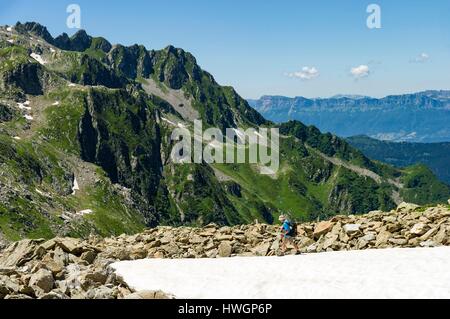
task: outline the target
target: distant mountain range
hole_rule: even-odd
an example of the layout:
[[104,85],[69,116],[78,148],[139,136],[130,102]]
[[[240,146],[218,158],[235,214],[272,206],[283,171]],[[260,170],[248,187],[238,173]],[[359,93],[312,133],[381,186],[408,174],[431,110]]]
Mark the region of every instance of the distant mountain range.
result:
[[357,136],[346,139],[351,145],[357,148],[370,158],[382,161],[393,165],[397,167],[404,167],[416,164],[425,164],[443,181],[450,185],[450,143],[408,143],[404,142],[400,143],[381,141],[364,136]]
[[420,93],[390,96],[380,99],[362,96],[340,95],[329,98],[310,99],[302,97],[264,96],[257,100],[248,100],[249,104],[268,119],[279,123],[291,120],[298,120],[308,125],[315,125],[321,130],[345,137],[360,135],[365,135],[382,140],[395,141],[426,142],[445,142],[450,141],[450,91],[425,91]]

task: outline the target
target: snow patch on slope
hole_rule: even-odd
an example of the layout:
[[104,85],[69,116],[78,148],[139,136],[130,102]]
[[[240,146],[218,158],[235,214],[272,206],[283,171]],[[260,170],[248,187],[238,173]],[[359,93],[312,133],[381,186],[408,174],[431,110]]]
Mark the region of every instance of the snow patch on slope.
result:
[[163,117],[161,117],[161,121],[162,120],[167,123],[173,126],[177,126],[177,124]]
[[23,103],[17,103],[17,107],[22,110],[29,110],[27,111],[31,110],[31,107],[28,105],[30,105],[30,101],[27,101]]
[[244,257],[209,259],[150,259],[118,262],[112,265],[118,275],[124,278],[127,284],[138,291],[147,290],[162,290],[181,299],[205,298],[220,299],[313,298],[355,298],[359,299],[370,298],[382,299],[387,298],[450,298],[450,247],[434,248],[390,249],[355,251],[346,251],[283,257]]
[[93,210],[89,209],[84,210],[80,211],[77,213],[77,214],[81,216],[88,215],[93,213]]
[[45,65],[47,62],[43,59],[41,55],[35,53],[31,53],[31,55],[29,55],[39,63],[42,65]]
[[75,192],[80,190],[79,185],[76,178],[74,178],[72,190],[72,195],[74,195],[77,193]]

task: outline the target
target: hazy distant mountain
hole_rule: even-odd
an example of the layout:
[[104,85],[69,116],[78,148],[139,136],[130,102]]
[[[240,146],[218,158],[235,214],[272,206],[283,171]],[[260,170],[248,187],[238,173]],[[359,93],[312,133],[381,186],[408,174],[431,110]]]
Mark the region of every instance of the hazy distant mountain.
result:
[[400,143],[381,141],[364,136],[356,136],[346,139],[349,143],[363,152],[368,157],[388,163],[398,167],[404,167],[416,164],[425,164],[443,181],[450,185],[450,143],[408,143],[404,142]]
[[314,125],[323,131],[333,133],[345,137],[360,135],[367,135],[381,140],[421,142],[441,142],[450,141],[450,91],[425,91],[420,93],[390,96],[381,99],[359,96],[345,96],[341,95],[324,99],[309,99],[302,97],[264,96],[258,100],[249,100],[249,104],[268,119],[277,122],[284,122],[290,120],[299,120],[308,125]]
[[339,95],[335,95],[330,98],[333,99],[337,99],[346,98],[358,100],[357,99],[369,98],[368,96],[358,95],[351,95],[337,94]]

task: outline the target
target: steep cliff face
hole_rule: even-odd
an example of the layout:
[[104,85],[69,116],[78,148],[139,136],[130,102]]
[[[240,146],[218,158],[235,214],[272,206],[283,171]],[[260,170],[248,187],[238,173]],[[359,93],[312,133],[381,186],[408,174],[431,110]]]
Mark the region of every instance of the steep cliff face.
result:
[[150,54],[144,46],[140,46],[136,45],[129,47],[125,47],[121,45],[117,45],[109,52],[108,57],[108,62],[114,70],[120,74],[123,74],[125,77],[133,79],[142,78],[148,78],[153,72],[153,64],[151,59]]
[[[159,51],[150,51],[139,45],[130,46],[112,45],[105,39],[92,37],[81,31],[70,38],[65,34],[53,40],[44,27],[35,23],[17,24],[11,31],[0,27],[0,146],[3,153],[0,157],[0,183],[2,195],[0,202],[0,230],[7,238],[34,237],[50,237],[57,235],[87,236],[91,233],[110,235],[136,232],[147,226],[166,225],[202,225],[214,222],[222,226],[253,222],[257,219],[271,224],[280,212],[289,212],[297,219],[310,220],[342,213],[348,214],[361,213],[376,209],[390,209],[404,197],[414,200],[419,204],[447,200],[450,191],[424,170],[401,170],[370,160],[343,140],[331,134],[323,134],[317,129],[295,121],[279,125],[267,121],[231,88],[220,86],[208,72],[201,70],[192,54],[171,46]],[[202,119],[204,127],[233,128],[279,127],[280,131],[280,170],[268,175],[261,175],[257,164],[175,164],[171,156],[174,143],[171,139],[172,129],[183,127],[192,131],[194,119]]]
[[51,76],[41,65],[30,60],[28,50],[23,47],[11,46],[13,47],[4,47],[0,48],[0,68],[1,72],[0,77],[0,87],[5,93],[3,94],[15,94],[19,93],[23,96],[24,94],[37,95],[42,95],[45,89],[49,86],[52,79]]
[[[162,168],[160,153],[161,138],[159,128],[156,124],[155,114],[142,97],[134,98],[125,91],[120,90],[113,92],[98,90],[90,90],[86,96],[84,113],[79,124],[78,138],[80,145],[80,153],[81,159],[97,164],[106,172],[111,181],[130,189],[143,203],[140,208],[143,212],[150,207],[155,198],[161,176]],[[151,215],[151,209],[145,213],[148,225],[157,225],[158,219]]]
[[[42,69],[39,65],[35,64],[21,64],[9,73],[5,74],[3,82],[13,87],[18,88],[22,90],[24,94],[39,95],[43,94],[44,73]],[[8,87],[5,87],[5,90],[8,90]]]
[[191,75],[194,81],[200,80],[201,74],[200,68],[197,65],[194,57],[181,49],[177,49],[172,46],[169,46],[161,51],[156,51],[152,52],[152,60],[155,67],[155,76],[159,82],[166,84],[169,87],[176,90],[181,89],[190,78]]
[[83,85],[89,85],[93,86],[98,85],[102,85],[111,88],[120,88],[124,86],[128,81],[124,78],[118,75],[111,70],[106,67],[101,62],[94,58],[86,54],[84,54],[79,57],[78,65],[67,73],[68,78],[71,82],[76,83]]
[[9,107],[8,105],[0,104],[0,122],[7,122],[13,119],[13,118],[16,114],[15,110]]

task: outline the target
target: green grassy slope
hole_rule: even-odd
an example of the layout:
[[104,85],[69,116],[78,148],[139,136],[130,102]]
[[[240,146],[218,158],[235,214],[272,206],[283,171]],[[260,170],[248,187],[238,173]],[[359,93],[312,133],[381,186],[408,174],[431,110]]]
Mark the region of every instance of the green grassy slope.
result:
[[399,143],[381,141],[364,136],[355,136],[347,139],[349,143],[360,150],[369,157],[378,160],[385,162],[400,168],[412,165],[421,164],[426,165],[444,182],[450,186],[450,143],[409,143],[405,142]]

